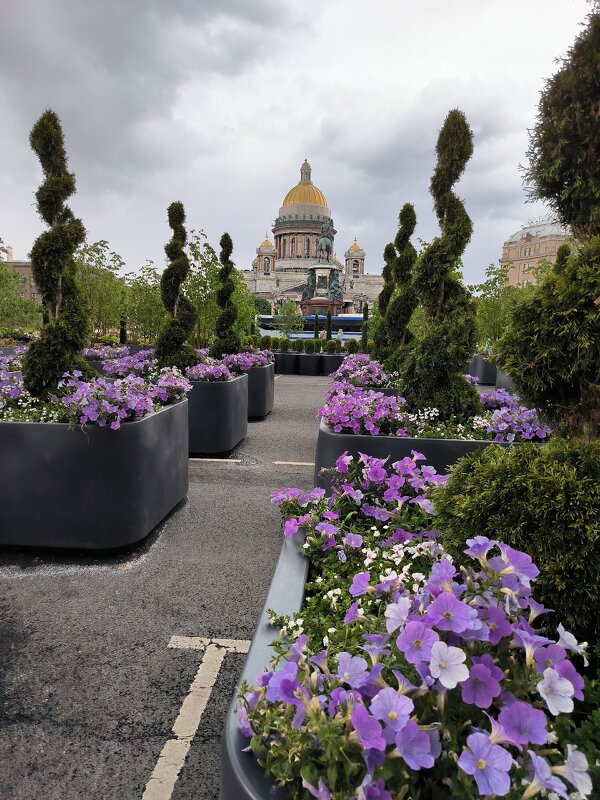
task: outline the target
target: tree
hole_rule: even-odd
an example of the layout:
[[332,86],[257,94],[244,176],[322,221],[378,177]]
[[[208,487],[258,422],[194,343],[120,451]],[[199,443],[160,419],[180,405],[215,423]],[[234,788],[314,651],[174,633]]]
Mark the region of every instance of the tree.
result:
[[319,317],[318,313],[315,312],[314,316],[313,327],[313,338],[318,340],[319,336]]
[[130,331],[137,340],[143,339],[152,342],[156,339],[166,315],[161,297],[160,286],[161,276],[153,266],[153,262],[150,260],[140,269],[139,273],[128,273],[125,277],[125,307]]
[[25,283],[25,279],[7,264],[1,260],[2,255],[7,252],[0,238],[0,329],[9,330],[20,328],[38,328],[41,322],[41,308],[36,302],[22,296],[20,291]]
[[600,83],[598,56],[600,52],[600,11],[596,9],[589,16],[589,23],[562,63],[562,68],[548,83],[541,97],[536,127],[531,135],[529,176],[534,183],[536,195],[549,201],[562,222],[571,226],[579,243],[561,245],[552,268],[528,297],[514,309],[509,329],[498,343],[497,362],[510,374],[519,394],[565,422],[569,435],[595,438],[600,428],[600,165],[598,160]]
[[368,348],[368,336],[369,314],[369,309],[368,304],[365,300],[363,307],[363,321],[361,333],[361,352],[366,355]]
[[554,211],[563,224],[570,226],[576,238],[583,241],[600,234],[600,185],[598,168],[600,148],[600,121],[599,117],[600,97],[600,8],[597,4],[588,17],[588,24],[561,63],[561,69],[548,80],[541,95],[535,127],[531,133],[528,154],[529,164],[524,173],[531,199],[543,199]]
[[102,336],[116,330],[119,326],[123,310],[124,293],[123,280],[118,276],[125,264],[123,260],[115,251],[109,251],[109,244],[105,239],[90,244],[84,243],[75,252],[75,261],[77,265],[77,280],[83,297],[86,302],[93,335]]
[[263,315],[271,315],[271,305],[269,301],[265,298],[261,296],[252,294],[252,299],[254,306],[256,314]]
[[275,319],[275,325],[287,338],[292,331],[302,330],[304,323],[303,317],[296,313],[296,303],[292,300],[286,300],[281,307],[280,312]]
[[387,324],[386,315],[388,306],[394,291],[395,285],[393,266],[397,255],[395,249],[392,244],[387,244],[384,250],[384,266],[382,272],[384,283],[379,295],[376,306],[380,317],[380,321],[374,336],[374,354],[377,359],[383,361],[390,355],[390,349],[387,331]]
[[326,335],[325,337],[326,341],[330,341],[332,338],[332,319],[331,308],[328,308],[327,312],[326,325]]
[[463,113],[456,109],[449,112],[440,132],[436,146],[437,162],[431,181],[430,188],[441,232],[422,252],[416,263],[415,283],[420,301],[429,318],[429,326],[424,339],[416,344],[407,355],[402,370],[403,393],[409,408],[416,409],[433,406],[439,409],[441,421],[453,417],[464,420],[475,415],[481,407],[476,390],[463,378],[464,366],[475,349],[475,312],[473,300],[456,276],[456,267],[472,233],[472,224],[462,202],[451,190],[463,172],[473,150],[472,133]]
[[175,366],[182,370],[198,362],[197,354],[187,340],[193,333],[195,322],[195,313],[194,306],[180,290],[190,270],[189,260],[185,248],[187,237],[185,226],[185,211],[182,202],[174,201],[168,208],[168,223],[174,233],[165,247],[165,252],[170,262],[164,271],[161,280],[161,297],[169,318],[163,326],[156,343],[156,355],[160,367]]
[[392,353],[391,361],[396,362],[401,354],[401,350],[413,338],[408,326],[413,313],[418,304],[418,296],[413,281],[413,271],[417,256],[417,252],[410,240],[416,226],[416,214],[411,203],[405,203],[399,214],[399,226],[393,247],[395,256],[392,260],[394,287],[394,293],[388,306],[386,314],[386,326],[388,342]]
[[65,202],[75,191],[75,176],[67,170],[67,159],[60,120],[54,111],[48,110],[41,116],[32,129],[30,137],[31,147],[39,158],[45,178],[36,194],[38,212],[49,228],[36,239],[30,255],[33,275],[41,296],[48,321],[42,328],[40,339],[32,343],[23,361],[23,375],[25,387],[33,396],[46,397],[54,391],[63,374],[76,368],[87,370],[87,364],[80,354],[88,338],[89,324],[76,279],[75,251],[85,238],[85,229],[81,221],[75,217]]
[[219,280],[220,286],[217,292],[217,303],[222,311],[216,323],[216,339],[211,346],[210,353],[213,357],[220,358],[225,354],[235,353],[239,351],[241,345],[239,336],[235,330],[234,326],[237,316],[237,310],[232,298],[235,289],[235,285],[232,277],[235,269],[231,256],[233,248],[232,240],[228,233],[224,233],[221,238],[220,243],[221,250],[219,259],[222,266],[219,272]]

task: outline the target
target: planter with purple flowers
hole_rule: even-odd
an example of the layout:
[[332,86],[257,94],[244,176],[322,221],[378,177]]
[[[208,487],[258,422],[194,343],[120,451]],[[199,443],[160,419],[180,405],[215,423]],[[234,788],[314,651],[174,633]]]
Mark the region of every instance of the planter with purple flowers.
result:
[[220,380],[194,380],[194,371],[206,365],[198,365],[187,370],[186,374],[192,383],[192,390],[188,396],[189,412],[189,454],[222,455],[228,453],[246,436],[248,415],[248,375],[244,373],[236,377]]
[[176,505],[186,497],[188,489],[188,463],[187,454],[188,420],[186,400],[122,424],[119,431],[110,430],[110,426],[86,425],[84,429],[64,423],[42,422],[0,421],[0,543],[4,545],[94,550],[126,547],[146,537]]
[[[302,534],[298,533],[284,540],[265,603],[259,618],[250,649],[245,662],[239,684],[245,681],[252,684],[270,661],[274,654],[271,644],[277,637],[277,628],[269,623],[266,610],[276,608],[278,613],[291,615],[298,612],[302,605],[308,568],[308,562],[299,549]],[[250,752],[242,752],[247,746],[247,740],[243,735],[239,719],[237,695],[237,690],[229,708],[223,733],[221,752],[221,800],[257,800],[262,799],[283,800],[289,797],[287,791],[276,789],[273,781],[265,779],[264,772]]]

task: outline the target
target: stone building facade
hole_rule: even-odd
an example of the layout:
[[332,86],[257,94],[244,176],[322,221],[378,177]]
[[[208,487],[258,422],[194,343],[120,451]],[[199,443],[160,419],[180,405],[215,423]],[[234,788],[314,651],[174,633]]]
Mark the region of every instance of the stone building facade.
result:
[[13,260],[13,247],[7,247],[6,252],[3,259],[5,264],[20,275],[22,279],[19,290],[22,297],[32,300],[41,304],[41,296],[34,281],[30,261]]
[[[318,261],[317,246],[323,224],[333,219],[324,194],[311,181],[311,165],[305,159],[300,169],[300,181],[286,194],[272,228],[273,242],[267,234],[256,250],[256,256],[252,263],[252,270],[241,271],[250,291],[268,300],[274,310],[288,300],[294,300],[297,310],[301,314],[300,302],[307,279],[308,269]],[[344,254],[344,263],[338,260],[335,249],[329,265],[339,271],[339,281],[343,289],[343,314],[361,313],[365,300],[371,308],[382,288],[383,282],[381,275],[365,273],[365,252],[355,238]]]
[[552,263],[556,260],[556,253],[561,244],[571,237],[570,230],[549,217],[532,220],[511,236],[504,243],[500,265],[508,267],[508,285],[527,285],[536,283],[536,278],[531,271],[540,261],[544,259]]

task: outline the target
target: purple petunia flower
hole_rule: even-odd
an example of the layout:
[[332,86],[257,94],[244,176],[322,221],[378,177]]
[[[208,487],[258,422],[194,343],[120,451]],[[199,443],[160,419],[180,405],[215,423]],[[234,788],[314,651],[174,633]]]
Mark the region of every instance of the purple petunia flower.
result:
[[433,645],[439,640],[438,634],[422,622],[417,621],[413,621],[406,624],[404,629],[396,640],[396,645],[403,654],[407,662],[417,664],[430,659]]
[[352,711],[350,719],[357,737],[365,749],[385,750],[386,744],[385,740],[382,735],[382,728],[378,720],[371,716],[363,705],[357,704]]
[[469,679],[462,684],[462,698],[465,703],[473,704],[481,708],[487,708],[491,705],[493,698],[500,696],[501,688],[499,682],[493,677],[490,669],[482,663],[474,664],[469,671]]
[[368,590],[370,578],[370,572],[366,571],[356,574],[354,577],[351,585],[349,589],[349,592],[352,597],[356,597],[364,595]]
[[480,795],[491,795],[504,796],[510,791],[510,780],[509,773],[512,763],[512,758],[509,752],[500,746],[491,743],[488,737],[482,733],[473,733],[467,737],[467,745],[458,760],[459,767],[466,773],[474,777]]
[[386,625],[386,629],[389,634],[391,634],[404,624],[411,609],[411,602],[409,598],[405,597],[400,597],[396,603],[389,604],[385,609]]
[[566,656],[566,652],[563,648],[556,644],[551,644],[536,650],[534,658],[535,658],[536,670],[541,675],[546,668],[549,667],[556,668],[558,664],[565,660]]
[[346,652],[343,652],[338,655],[338,670],[337,674],[340,680],[354,688],[358,688],[364,684],[368,678],[367,665],[366,660],[361,657],[353,656]]
[[395,740],[397,749],[401,756],[410,768],[418,771],[422,768],[431,768],[434,764],[434,758],[431,751],[431,740],[426,731],[421,730],[415,721],[409,720],[396,734]]
[[454,594],[447,592],[442,592],[428,607],[425,615],[430,624],[434,625],[440,630],[460,633],[466,630],[469,625],[477,616],[477,611],[461,601],[457,600]]
[[363,540],[362,536],[358,534],[353,533],[349,533],[344,536],[343,541],[348,547],[355,548],[359,548],[362,546]]
[[310,795],[320,800],[331,800],[331,794],[324,779],[320,776],[317,787],[315,787],[309,783],[303,778],[302,783],[303,788],[307,789]]
[[491,644],[497,644],[503,637],[511,635],[513,629],[508,621],[504,612],[501,608],[494,606],[488,606],[478,611],[479,619],[487,625],[488,629],[488,639]]
[[592,782],[588,772],[588,763],[584,754],[579,751],[572,745],[568,743],[567,748],[567,758],[564,765],[552,767],[552,772],[565,778],[574,786],[581,797],[584,798],[591,794],[592,790]]
[[544,789],[555,793],[564,798],[568,797],[565,784],[558,778],[552,776],[550,767],[546,761],[531,750],[528,750],[530,761],[530,773],[532,780],[526,791],[528,796],[532,797],[537,793]]
[[371,703],[370,708],[370,713],[377,719],[383,722],[389,728],[395,731],[399,731],[405,725],[414,709],[414,704],[411,699],[391,688],[383,688],[376,696]]
[[510,738],[519,746],[530,743],[542,745],[546,743],[548,736],[546,726],[547,722],[546,715],[543,711],[534,708],[526,702],[518,701],[502,709],[497,720]]

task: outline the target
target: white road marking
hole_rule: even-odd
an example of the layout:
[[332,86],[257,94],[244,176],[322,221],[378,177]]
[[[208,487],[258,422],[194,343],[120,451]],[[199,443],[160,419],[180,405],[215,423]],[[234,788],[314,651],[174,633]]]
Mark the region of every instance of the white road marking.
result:
[[284,465],[305,466],[315,466],[315,462],[304,462],[284,461],[273,461],[272,463],[275,465]]
[[165,743],[145,790],[141,800],[170,800],[179,774],[183,766],[193,739],[196,733],[225,656],[230,652],[247,653],[251,644],[249,640],[215,639],[200,637],[172,636],[168,644],[169,648],[204,650],[202,660],[172,728],[174,736]]

